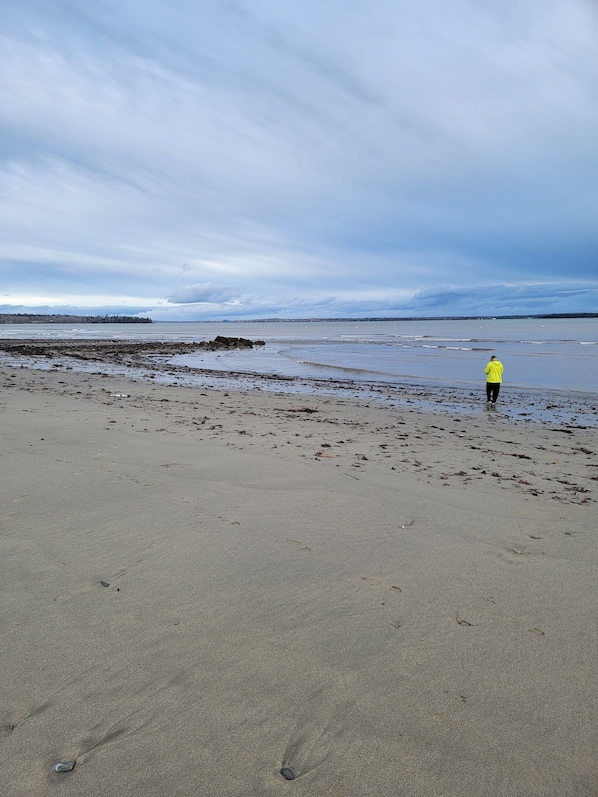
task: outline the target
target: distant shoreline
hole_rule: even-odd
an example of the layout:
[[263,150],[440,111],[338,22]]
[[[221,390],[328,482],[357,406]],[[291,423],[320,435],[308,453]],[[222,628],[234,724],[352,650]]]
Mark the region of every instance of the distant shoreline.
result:
[[223,319],[218,321],[208,320],[204,321],[164,322],[159,323],[273,323],[277,322],[284,323],[337,322],[412,321],[451,321],[474,320],[549,319],[598,318],[598,313],[556,313],[554,314],[531,314],[486,316],[482,315],[446,316],[413,316],[391,317],[345,317],[323,318],[316,317],[283,319],[279,318],[251,319]]
[[[162,321],[157,323],[179,323],[183,324],[196,323],[288,323],[345,322],[400,321],[439,321],[486,320],[555,319],[598,318],[598,313],[555,313],[553,314],[521,314],[488,316],[480,315],[445,316],[436,316],[372,317],[294,318],[234,319],[179,321]],[[35,314],[0,314],[0,324],[69,324],[73,323],[100,324],[142,324],[155,323],[153,319],[146,317],[120,316],[87,316],[55,314],[51,315]]]
[[48,315],[40,314],[0,314],[0,324],[69,324],[76,323],[109,324],[121,323],[128,324],[153,323],[151,318],[143,318],[123,315],[111,316],[95,316],[52,314]]

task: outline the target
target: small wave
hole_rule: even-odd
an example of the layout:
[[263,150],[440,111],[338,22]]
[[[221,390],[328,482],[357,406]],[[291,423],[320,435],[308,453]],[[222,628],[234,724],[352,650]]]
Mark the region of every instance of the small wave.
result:
[[525,339],[523,340],[515,341],[513,342],[525,345],[550,345],[567,344],[576,343],[576,340],[568,339],[556,339],[534,340],[529,340]]
[[298,364],[329,371],[338,371],[349,374],[366,374],[385,375],[387,372],[363,368],[351,367],[347,366],[333,365],[305,360],[298,360]]
[[509,345],[513,343],[517,343],[517,342],[521,343],[523,341],[510,341],[502,339],[475,338],[471,338],[469,342],[476,343],[491,343],[496,346],[503,345]]
[[446,342],[473,342],[471,338],[461,338],[443,337],[439,337],[435,340]]

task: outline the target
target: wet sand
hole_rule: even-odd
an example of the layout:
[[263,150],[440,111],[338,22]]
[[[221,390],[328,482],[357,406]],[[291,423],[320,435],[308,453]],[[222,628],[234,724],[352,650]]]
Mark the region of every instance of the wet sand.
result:
[[[56,368],[44,371],[2,365],[0,372],[3,451],[0,562],[2,792],[9,797],[37,795],[259,795],[342,796],[594,797],[598,792],[596,662],[598,433],[595,428],[536,424],[492,412],[438,413],[359,398],[164,385]],[[54,764],[75,759],[73,771],[55,774]],[[290,782],[279,773],[283,767],[294,773]]]
[[[0,339],[0,368],[4,365],[43,369],[76,370],[83,373],[100,373],[132,379],[150,379],[159,384],[184,385],[199,388],[219,388],[232,391],[258,389],[279,393],[361,398],[398,407],[429,410],[437,412],[478,413],[485,400],[485,387],[482,381],[473,388],[469,383],[455,384],[416,381],[407,377],[394,382],[290,376],[254,371],[234,371],[227,367],[221,357],[232,348],[258,348],[266,344],[262,341],[218,336],[212,340],[196,342],[100,339]],[[499,405],[500,412],[511,419],[574,428],[598,425],[598,395],[595,391],[563,390],[518,387],[507,383],[503,387]],[[203,366],[197,367],[182,363],[180,355],[198,354]]]

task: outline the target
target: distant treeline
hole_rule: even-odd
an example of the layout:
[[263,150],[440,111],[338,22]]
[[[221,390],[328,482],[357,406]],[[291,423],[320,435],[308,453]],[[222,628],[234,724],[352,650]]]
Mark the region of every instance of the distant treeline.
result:
[[[560,313],[525,315],[471,316],[387,317],[372,317],[296,318],[234,319],[212,320],[196,319],[194,323],[202,322],[206,323],[270,323],[277,322],[282,323],[337,322],[392,321],[444,321],[477,320],[535,319],[598,318],[598,313]],[[152,323],[152,319],[129,316],[102,316],[23,314],[0,314],[0,324],[57,324],[76,323],[119,324],[128,323],[133,324]]]
[[130,316],[122,316],[118,315],[112,316],[94,316],[72,315],[54,314],[50,315],[36,314],[0,314],[0,324],[36,324],[40,323],[47,324],[82,323],[91,324],[95,323],[100,324],[133,323],[137,324],[142,323],[152,323],[151,318],[142,318]]
[[314,317],[285,319],[274,317],[263,319],[225,319],[221,321],[209,323],[229,323],[233,321],[237,323],[270,323],[274,322],[289,323],[331,322],[398,321],[450,321],[475,320],[533,319],[598,318],[598,313],[588,312],[575,313],[527,314],[488,316],[473,315],[459,316],[438,316],[364,317],[336,317],[324,318]]

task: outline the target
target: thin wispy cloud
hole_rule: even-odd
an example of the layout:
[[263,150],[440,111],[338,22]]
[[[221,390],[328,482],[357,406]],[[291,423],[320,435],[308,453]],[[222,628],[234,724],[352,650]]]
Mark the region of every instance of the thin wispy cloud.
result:
[[163,319],[419,314],[578,312],[598,310],[597,242],[598,15],[587,0],[506,0],[481,4],[475,0],[368,3],[239,0],[231,3],[186,1],[125,3],[108,0],[5,0],[1,7],[2,179],[0,300],[8,308],[125,309]]

